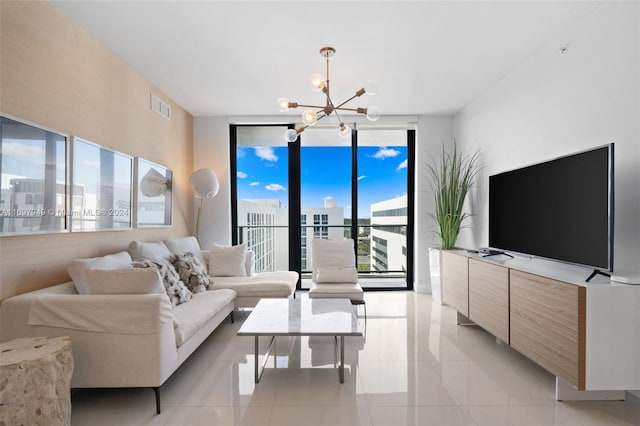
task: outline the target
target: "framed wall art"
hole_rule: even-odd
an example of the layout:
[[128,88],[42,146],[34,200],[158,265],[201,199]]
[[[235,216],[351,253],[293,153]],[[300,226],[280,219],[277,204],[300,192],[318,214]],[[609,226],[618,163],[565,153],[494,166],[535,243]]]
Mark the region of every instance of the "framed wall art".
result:
[[114,151],[75,136],[73,140],[72,189],[71,194],[71,231],[91,231],[128,229],[132,227],[133,160],[130,156]]
[[154,227],[171,226],[172,222],[172,171],[167,168],[138,157],[136,157],[136,172],[137,182],[136,197],[137,227]]
[[1,181],[0,210],[0,236],[28,234],[65,232],[69,230],[67,213],[68,209],[67,189],[68,177],[67,165],[69,136],[3,115],[0,119],[0,177]]

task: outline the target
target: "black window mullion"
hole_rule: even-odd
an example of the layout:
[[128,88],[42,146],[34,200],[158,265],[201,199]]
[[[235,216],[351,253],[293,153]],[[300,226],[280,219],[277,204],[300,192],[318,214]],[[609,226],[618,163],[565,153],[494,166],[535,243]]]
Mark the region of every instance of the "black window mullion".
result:
[[356,266],[357,268],[358,240],[358,178],[357,158],[358,150],[358,132],[354,129],[352,132],[352,159],[351,196],[352,200],[351,219],[351,237],[355,242]]
[[[288,152],[289,166],[289,192],[289,269],[301,273],[301,257],[302,253],[301,244],[301,182],[300,159],[301,138],[299,135],[295,142],[289,143]],[[297,289],[301,289],[301,281],[299,280],[297,284]],[[287,128],[291,129],[295,128],[294,124],[289,124]]]
[[232,124],[230,127],[230,176],[232,177],[230,180],[231,206],[231,227],[232,233],[231,237],[232,245],[236,245],[240,243],[238,236],[239,232],[238,227],[237,212],[238,214],[237,205],[237,182],[235,177],[237,176],[237,125]]
[[407,268],[406,272],[407,286],[407,290],[413,290],[414,286],[414,213],[415,191],[415,139],[416,133],[414,129],[409,129],[407,132],[408,159],[407,188],[407,216],[406,249]]

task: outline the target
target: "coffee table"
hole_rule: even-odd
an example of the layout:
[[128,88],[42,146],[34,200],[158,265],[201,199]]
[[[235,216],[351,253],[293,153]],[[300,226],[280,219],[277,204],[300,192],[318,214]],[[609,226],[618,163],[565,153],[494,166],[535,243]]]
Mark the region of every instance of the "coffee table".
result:
[[[254,336],[255,342],[255,383],[259,383],[261,377],[277,336],[334,336],[340,362],[338,367],[340,383],[344,383],[344,336],[364,336],[353,307],[349,299],[310,299],[306,298],[288,299],[272,299],[261,299],[247,318],[237,334],[241,336]],[[259,364],[259,336],[272,336],[261,368]],[[338,350],[338,336],[340,342]]]

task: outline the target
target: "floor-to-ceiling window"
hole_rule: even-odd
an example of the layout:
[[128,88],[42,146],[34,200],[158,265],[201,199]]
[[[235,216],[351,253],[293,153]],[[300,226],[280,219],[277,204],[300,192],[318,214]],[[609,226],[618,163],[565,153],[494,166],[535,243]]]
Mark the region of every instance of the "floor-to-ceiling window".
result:
[[231,169],[235,176],[232,180],[232,194],[234,243],[244,242],[254,251],[257,271],[284,269],[296,270],[302,273],[301,288],[309,288],[312,264],[311,241],[315,238],[333,239],[352,238],[357,241],[357,261],[361,285],[365,288],[405,289],[413,287],[412,278],[413,228],[413,149],[415,134],[413,130],[372,128],[364,130],[354,130],[351,138],[340,137],[335,128],[315,126],[304,131],[296,142],[287,145],[283,136],[286,126],[253,126],[231,125]]
[[358,263],[361,285],[366,288],[405,288],[412,279],[413,234],[412,229],[413,207],[413,141],[414,133],[405,129],[370,129],[357,131],[357,175],[355,184],[357,185]]
[[295,269],[290,263],[290,253],[289,222],[290,208],[289,146],[282,136],[287,126],[232,126],[231,130],[232,140],[231,169],[236,175],[231,179],[232,185],[233,231],[232,239],[234,243],[245,243],[254,254],[255,268],[256,272]]

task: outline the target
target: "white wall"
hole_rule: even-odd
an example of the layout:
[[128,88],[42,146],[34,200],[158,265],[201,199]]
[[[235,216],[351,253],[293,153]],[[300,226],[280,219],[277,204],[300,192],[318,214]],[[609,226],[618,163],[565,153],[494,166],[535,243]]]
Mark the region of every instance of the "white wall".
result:
[[[229,162],[229,126],[225,117],[208,117],[206,118],[194,118],[194,170],[202,168],[212,168],[215,172],[219,181],[220,189],[218,193],[214,198],[205,200],[201,216],[200,233],[200,243],[202,247],[208,249],[213,242],[228,246],[231,242],[231,215]],[[200,203],[197,199],[195,212]]]
[[439,238],[434,232],[438,230],[434,221],[427,214],[435,212],[435,207],[432,192],[428,178],[427,165],[431,163],[432,158],[437,158],[441,153],[443,147],[449,152],[453,145],[453,117],[439,116],[419,116],[416,135],[416,163],[414,225],[415,239],[414,254],[415,258],[414,263],[414,289],[421,293],[432,294],[429,266],[428,247],[439,245]]
[[[639,4],[635,2],[602,4],[591,13],[541,47],[536,54],[473,101],[454,118],[454,132],[461,147],[467,151],[479,146],[485,168],[481,177],[481,186],[473,193],[473,232],[461,235],[457,245],[471,247],[486,246],[488,242],[488,175],[613,142],[615,146],[615,205],[614,270],[619,273],[640,270],[640,154],[639,65],[640,55]],[[563,55],[558,48],[567,44],[569,49]]]

